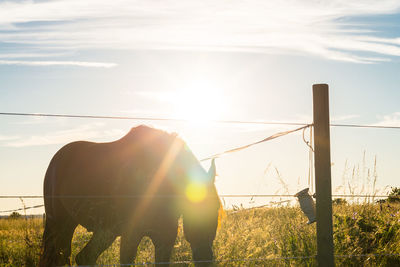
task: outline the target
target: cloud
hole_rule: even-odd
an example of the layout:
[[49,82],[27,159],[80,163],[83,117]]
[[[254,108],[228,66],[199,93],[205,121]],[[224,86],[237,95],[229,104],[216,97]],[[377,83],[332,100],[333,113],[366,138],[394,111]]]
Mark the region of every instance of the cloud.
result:
[[18,136],[12,135],[8,136],[4,135],[0,135],[0,142],[2,141],[6,141],[15,140],[21,138]]
[[131,93],[134,95],[148,99],[150,99],[163,103],[172,103],[176,102],[179,97],[180,99],[179,92],[173,91],[135,91]]
[[[332,115],[330,118],[331,122],[345,121],[348,120],[355,118],[359,118],[361,116],[357,114],[346,114],[344,115]],[[312,123],[313,119],[312,115],[297,114],[297,122],[303,122]]]
[[373,125],[382,126],[391,126],[400,127],[400,112],[393,112],[395,113],[385,115],[379,118],[381,120],[377,123]]
[[63,56],[67,54],[65,53],[0,53],[0,58],[14,58],[12,59],[19,58],[39,58],[48,57]]
[[111,139],[116,139],[121,137],[126,133],[120,129],[104,130],[99,129],[104,125],[99,123],[90,124],[79,126],[73,129],[63,130],[51,132],[39,135],[35,135],[23,137],[15,136],[0,136],[0,141],[6,141],[1,143],[0,144],[1,146],[10,147],[21,147],[38,146],[60,144],[65,144],[73,141],[82,140],[98,140],[103,141]]
[[11,60],[0,60],[0,65],[13,65],[34,66],[73,66],[86,67],[107,68],[111,68],[117,66],[117,64],[113,63],[94,62],[72,61],[31,61]]
[[344,1],[340,0],[321,1],[309,0],[280,1],[276,0],[222,1],[196,1],[192,0],[182,1],[171,0],[167,1],[140,1],[118,0],[111,1],[99,0],[60,0],[56,1],[24,1],[0,3],[0,29],[4,29],[0,34],[0,41],[56,49],[169,49],[228,51],[267,53],[273,52],[303,54],[309,54],[333,60],[361,63],[372,63],[389,60],[388,57],[400,55],[400,36],[392,38],[381,38],[369,27],[373,26],[367,20],[357,24],[348,22],[345,18],[398,13],[400,8],[400,2],[396,0],[385,0],[381,1],[365,0]]
[[21,120],[18,120],[14,122],[10,122],[10,124],[19,125],[34,125],[53,124],[57,123],[60,125],[64,124],[64,125],[69,121],[65,118],[59,117],[51,117],[53,118],[38,116],[34,116],[32,117],[28,117]]
[[344,115],[332,116],[331,119],[332,122],[344,121],[349,120],[355,118],[359,118],[360,116],[361,115],[353,114],[347,114],[349,115]]

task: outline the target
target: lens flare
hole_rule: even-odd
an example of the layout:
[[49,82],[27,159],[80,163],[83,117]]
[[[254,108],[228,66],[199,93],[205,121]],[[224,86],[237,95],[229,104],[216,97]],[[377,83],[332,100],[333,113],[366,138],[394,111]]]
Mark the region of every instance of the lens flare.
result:
[[195,203],[202,202],[200,201],[204,200],[207,194],[207,190],[206,186],[202,183],[193,183],[193,182],[188,185],[187,186],[185,192],[187,198],[191,201]]

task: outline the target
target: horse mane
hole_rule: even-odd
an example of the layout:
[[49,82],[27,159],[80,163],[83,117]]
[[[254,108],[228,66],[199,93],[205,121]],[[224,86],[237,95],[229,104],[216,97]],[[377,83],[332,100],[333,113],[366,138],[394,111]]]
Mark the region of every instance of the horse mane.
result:
[[141,125],[134,127],[124,136],[119,140],[128,139],[132,139],[132,138],[140,140],[140,139],[145,137],[148,136],[156,136],[165,140],[172,140],[178,138],[180,139],[179,135],[175,132],[171,133],[168,132],[160,129],[155,128],[145,125]]
[[133,144],[133,143],[142,144],[146,144],[151,146],[165,149],[169,147],[172,143],[177,141],[185,145],[185,142],[181,139],[177,133],[170,133],[166,131],[145,125],[140,125],[130,129],[130,130],[126,135],[119,139],[114,142]]
[[175,152],[182,153],[186,153],[188,149],[182,149],[187,147],[185,142],[175,133],[171,133],[155,128],[144,125],[140,125],[133,128],[124,136],[120,139],[114,142],[116,143],[115,148],[123,153],[129,154],[134,152],[137,153],[143,153],[142,156],[148,159],[147,161],[143,159],[146,164],[160,164],[156,162],[162,161],[165,156],[169,152],[172,147],[175,149],[180,148]]

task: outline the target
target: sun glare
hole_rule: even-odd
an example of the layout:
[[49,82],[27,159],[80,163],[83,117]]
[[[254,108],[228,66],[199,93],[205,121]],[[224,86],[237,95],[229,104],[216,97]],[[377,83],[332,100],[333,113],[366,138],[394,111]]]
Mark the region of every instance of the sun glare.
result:
[[205,185],[202,183],[198,183],[192,182],[187,186],[185,191],[187,198],[191,201],[195,203],[197,203],[201,201],[205,198],[207,194],[207,190]]
[[205,81],[196,81],[188,86],[176,92],[174,99],[174,115],[179,118],[187,120],[194,123],[204,123],[208,121],[216,120],[221,118],[226,107],[226,102],[220,89]]

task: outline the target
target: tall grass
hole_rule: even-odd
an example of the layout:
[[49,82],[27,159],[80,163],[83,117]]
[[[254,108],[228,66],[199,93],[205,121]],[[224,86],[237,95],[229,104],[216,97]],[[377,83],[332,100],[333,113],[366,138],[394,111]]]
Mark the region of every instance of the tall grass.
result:
[[40,253],[41,240],[43,231],[43,224],[42,219],[28,219],[21,218],[17,219],[0,219],[0,266],[37,266]]
[[[267,207],[248,209],[236,206],[234,210],[227,210],[226,215],[217,233],[213,249],[219,266],[316,266],[315,256],[317,252],[316,243],[316,224],[306,225],[307,219],[302,213],[298,205],[281,205],[276,207]],[[335,201],[333,207],[333,233],[335,252],[335,261],[337,266],[400,266],[400,201],[377,203],[372,197],[361,201],[355,198],[350,201]],[[43,219],[0,219],[0,266],[36,266],[39,259],[43,225]],[[376,189],[377,173],[377,162],[375,156],[372,167],[367,167],[366,155],[364,151],[362,163],[349,168],[346,162],[342,177],[342,185],[335,189],[335,193],[376,195],[383,193]],[[172,261],[192,261],[190,245],[185,239],[181,220],[177,238],[171,258]],[[79,225],[75,231],[72,243],[72,263],[75,264],[74,258],[90,239],[91,234]],[[154,246],[149,238],[144,238],[139,246],[136,263],[154,262]],[[120,239],[118,237],[113,244],[97,260],[98,265],[118,264]],[[275,169],[278,179],[287,194],[288,188],[279,171]]]
[[[315,258],[300,258],[288,259],[293,257],[312,256],[316,255],[316,235],[315,224],[309,225],[305,223],[307,219],[302,213],[299,207],[275,207],[277,208],[243,209],[235,211],[228,211],[214,242],[214,251],[218,265],[227,266],[257,266],[261,265],[282,266],[316,266]],[[334,205],[334,241],[337,266],[400,266],[400,257],[387,254],[400,254],[400,225],[399,204],[371,204]],[[41,219],[18,219],[14,220],[2,219],[0,223],[0,266],[35,266],[38,262],[43,224]],[[191,260],[191,252],[189,243],[185,240],[181,225],[178,236],[173,250],[172,261],[184,261]],[[139,247],[136,263],[154,262],[154,247],[149,238],[144,238]],[[97,264],[117,264],[119,260],[119,239],[117,239],[108,250],[103,253],[98,260]],[[72,243],[72,252],[73,258],[90,238],[91,234],[82,227],[77,227]],[[383,256],[357,256],[352,257],[348,255],[364,255],[367,254],[379,254]]]
[[349,199],[353,202],[374,203],[376,195],[385,195],[390,187],[378,188],[376,186],[378,178],[377,163],[377,156],[375,155],[372,160],[372,166],[367,165],[367,154],[365,150],[362,155],[362,159],[361,163],[350,165],[348,160],[346,160],[344,166],[342,174],[342,181],[340,185],[333,189],[333,193],[347,195],[368,195],[369,197],[361,198],[353,197]]

